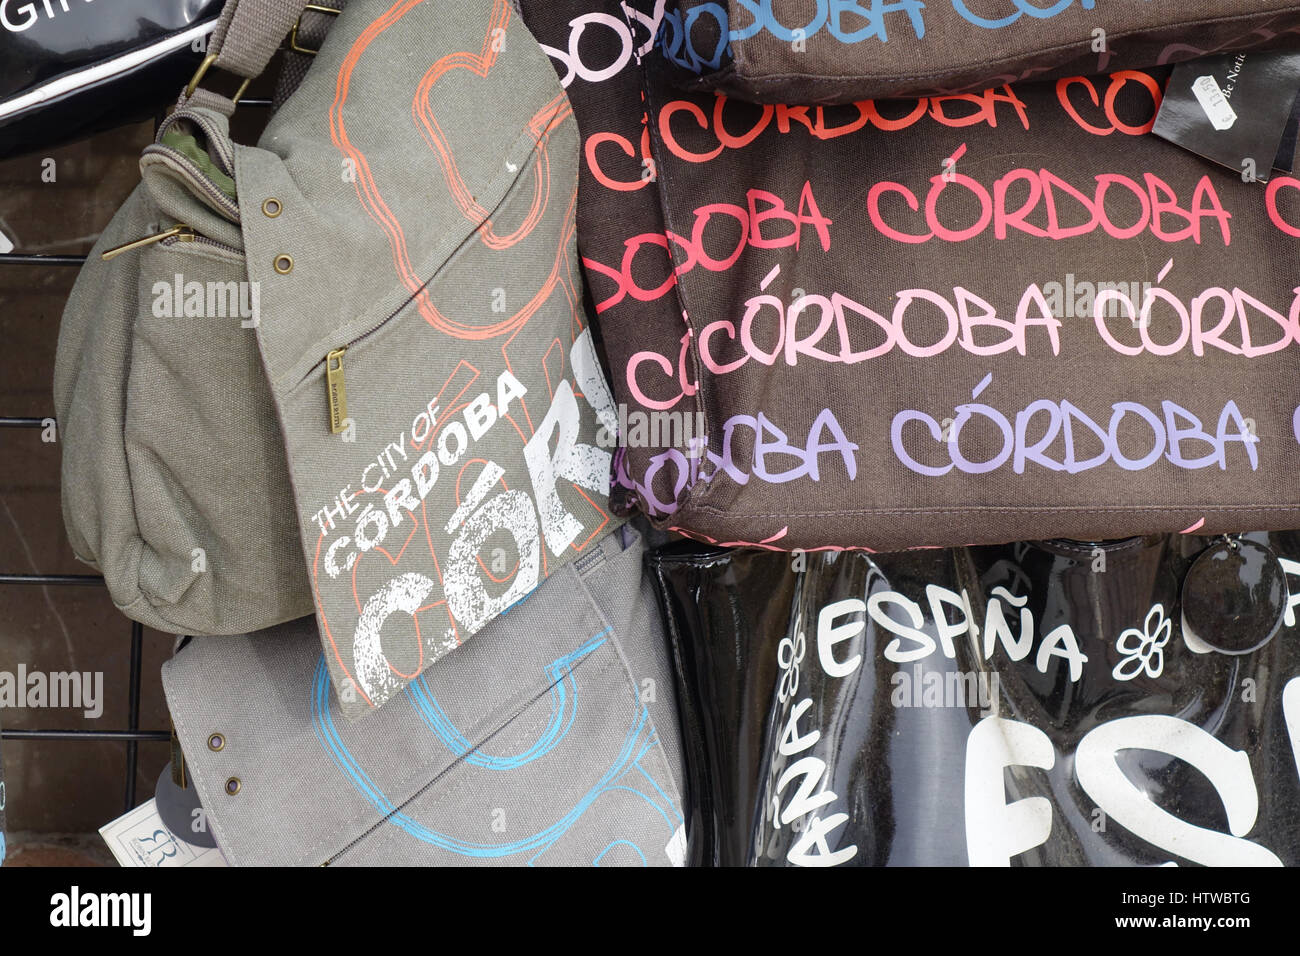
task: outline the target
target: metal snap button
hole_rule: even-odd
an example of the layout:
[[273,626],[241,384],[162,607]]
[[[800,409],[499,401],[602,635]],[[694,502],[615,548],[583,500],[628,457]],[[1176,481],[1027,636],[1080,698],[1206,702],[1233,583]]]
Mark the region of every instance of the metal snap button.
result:
[[276,272],[283,275],[289,274],[293,269],[294,265],[294,261],[292,257],[286,254],[281,254],[276,257],[274,261],[273,266]]
[[235,795],[239,793],[241,788],[241,780],[237,777],[231,777],[226,781],[225,790],[228,795]]
[[223,734],[219,733],[214,733],[209,736],[207,743],[210,750],[214,752],[219,752],[225,747],[225,739]]
[[265,216],[269,218],[275,218],[279,216],[283,210],[283,204],[277,199],[273,197],[265,199],[262,205],[262,210]]

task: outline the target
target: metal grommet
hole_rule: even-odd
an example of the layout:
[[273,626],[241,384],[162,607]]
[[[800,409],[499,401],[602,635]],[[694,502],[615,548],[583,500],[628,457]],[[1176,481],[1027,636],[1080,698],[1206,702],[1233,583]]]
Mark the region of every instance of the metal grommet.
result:
[[233,796],[239,793],[241,788],[241,780],[237,777],[231,777],[226,781],[225,788],[225,792],[229,795]]
[[279,216],[283,210],[283,205],[277,198],[272,197],[265,199],[262,205],[262,210],[265,216],[269,218],[275,218]]
[[210,750],[214,752],[220,752],[224,747],[226,742],[223,734],[219,733],[213,733],[208,737],[207,744]]
[[293,257],[286,254],[280,254],[275,259],[273,265],[276,272],[282,275],[287,275],[293,270],[294,264]]

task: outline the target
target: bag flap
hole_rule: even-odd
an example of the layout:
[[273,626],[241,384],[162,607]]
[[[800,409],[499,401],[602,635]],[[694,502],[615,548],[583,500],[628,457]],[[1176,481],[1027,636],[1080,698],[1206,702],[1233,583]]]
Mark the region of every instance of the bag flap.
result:
[[[263,280],[266,311],[277,319],[260,330],[269,372],[278,385],[295,385],[327,352],[380,325],[412,300],[429,324],[485,339],[504,332],[503,319],[518,325],[524,316],[492,310],[493,289],[509,286],[510,249],[535,228],[549,202],[562,203],[573,187],[572,122],[568,104],[535,42],[504,0],[444,5],[418,0],[389,8],[361,1],[342,12],[306,79],[268,125],[257,149],[238,148],[239,185],[252,278]],[[427,285],[469,238],[481,230],[484,243],[503,251],[499,268],[486,270],[477,286],[460,274],[451,301],[431,299]],[[529,214],[522,221],[492,222],[493,212],[516,181],[528,176]],[[274,271],[275,256],[293,247],[293,276],[280,276]],[[279,200],[281,210],[273,219],[257,212],[269,196]],[[556,150],[545,148],[556,135],[562,138]]]
[[[577,134],[568,105],[548,61],[506,0],[449,4],[355,0],[340,15],[306,78],[267,129],[259,147],[236,149],[236,176],[250,277],[261,290],[262,316],[256,332],[287,445],[299,520],[329,665],[345,712],[353,716],[378,706],[612,528],[606,508],[615,415],[583,315],[575,236]],[[599,424],[607,425],[606,447],[597,442]]]
[[[567,566],[529,602],[489,626],[473,643],[365,722],[344,722],[330,694],[328,672],[309,618],[256,635],[192,642],[162,669],[168,704],[192,777],[224,855],[236,865],[529,863],[588,865],[616,842],[629,841],[649,863],[668,864],[681,818],[674,768],[656,743],[656,726],[632,678],[671,682],[667,668],[631,675],[620,658],[619,643],[661,641],[657,627],[647,629],[639,587],[642,548],[621,546],[617,532],[596,543],[605,565],[586,574]],[[597,587],[608,590],[622,615],[603,613],[593,593]],[[658,729],[663,733],[677,733],[670,704]],[[247,694],[213,694],[213,687],[248,688]]]

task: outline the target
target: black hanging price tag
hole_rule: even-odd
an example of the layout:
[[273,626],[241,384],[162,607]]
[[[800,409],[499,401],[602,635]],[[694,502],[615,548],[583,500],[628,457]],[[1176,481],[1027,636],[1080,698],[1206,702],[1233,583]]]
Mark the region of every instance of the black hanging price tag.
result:
[[1274,167],[1291,170],[1295,141],[1293,132],[1286,157],[1279,156],[1300,89],[1300,50],[1253,51],[1202,58],[1182,63],[1173,69],[1152,133],[1239,173],[1245,181],[1267,182]]

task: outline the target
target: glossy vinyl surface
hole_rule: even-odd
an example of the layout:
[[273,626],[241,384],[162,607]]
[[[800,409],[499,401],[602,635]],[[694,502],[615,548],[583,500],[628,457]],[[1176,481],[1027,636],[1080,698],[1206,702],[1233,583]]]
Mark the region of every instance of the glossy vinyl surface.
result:
[[[95,3],[79,0],[49,3],[4,1],[0,18],[0,103],[41,87],[61,77],[74,74],[157,43],[216,17],[222,6],[221,0],[115,0]],[[79,84],[75,90],[0,120],[0,158],[54,146],[97,131],[148,118],[173,101],[201,61],[204,53],[188,46],[93,83]]]
[[[1300,662],[1293,608],[1300,600],[1300,534],[1243,535],[1242,543],[1276,552],[1295,597],[1283,592],[1285,622],[1275,638],[1249,654],[1225,654],[1183,639],[1180,595],[1189,567],[1222,539],[1163,535],[1102,543],[1052,542],[882,555],[855,552],[795,554],[669,546],[648,558],[667,614],[679,675],[689,765],[692,862],[708,865],[1023,865],[1296,864],[1300,854]],[[1230,646],[1242,620],[1225,594],[1217,618],[1204,617],[1205,637]],[[1215,604],[1201,582],[1192,588],[1202,615]]]
[[[1287,592],[1284,569],[1272,551],[1252,541],[1227,541],[1209,548],[1195,560],[1185,576],[1182,593],[1182,623],[1185,634],[1223,653],[1240,654],[1256,650],[1274,638],[1282,627],[1287,607]],[[1228,621],[1227,626],[1215,626],[1220,619]]]
[[151,44],[219,15],[221,0],[114,0],[110,3],[90,3],[85,0],[68,0],[66,12],[59,3],[21,3],[5,0],[0,25],[0,101],[59,77]]

